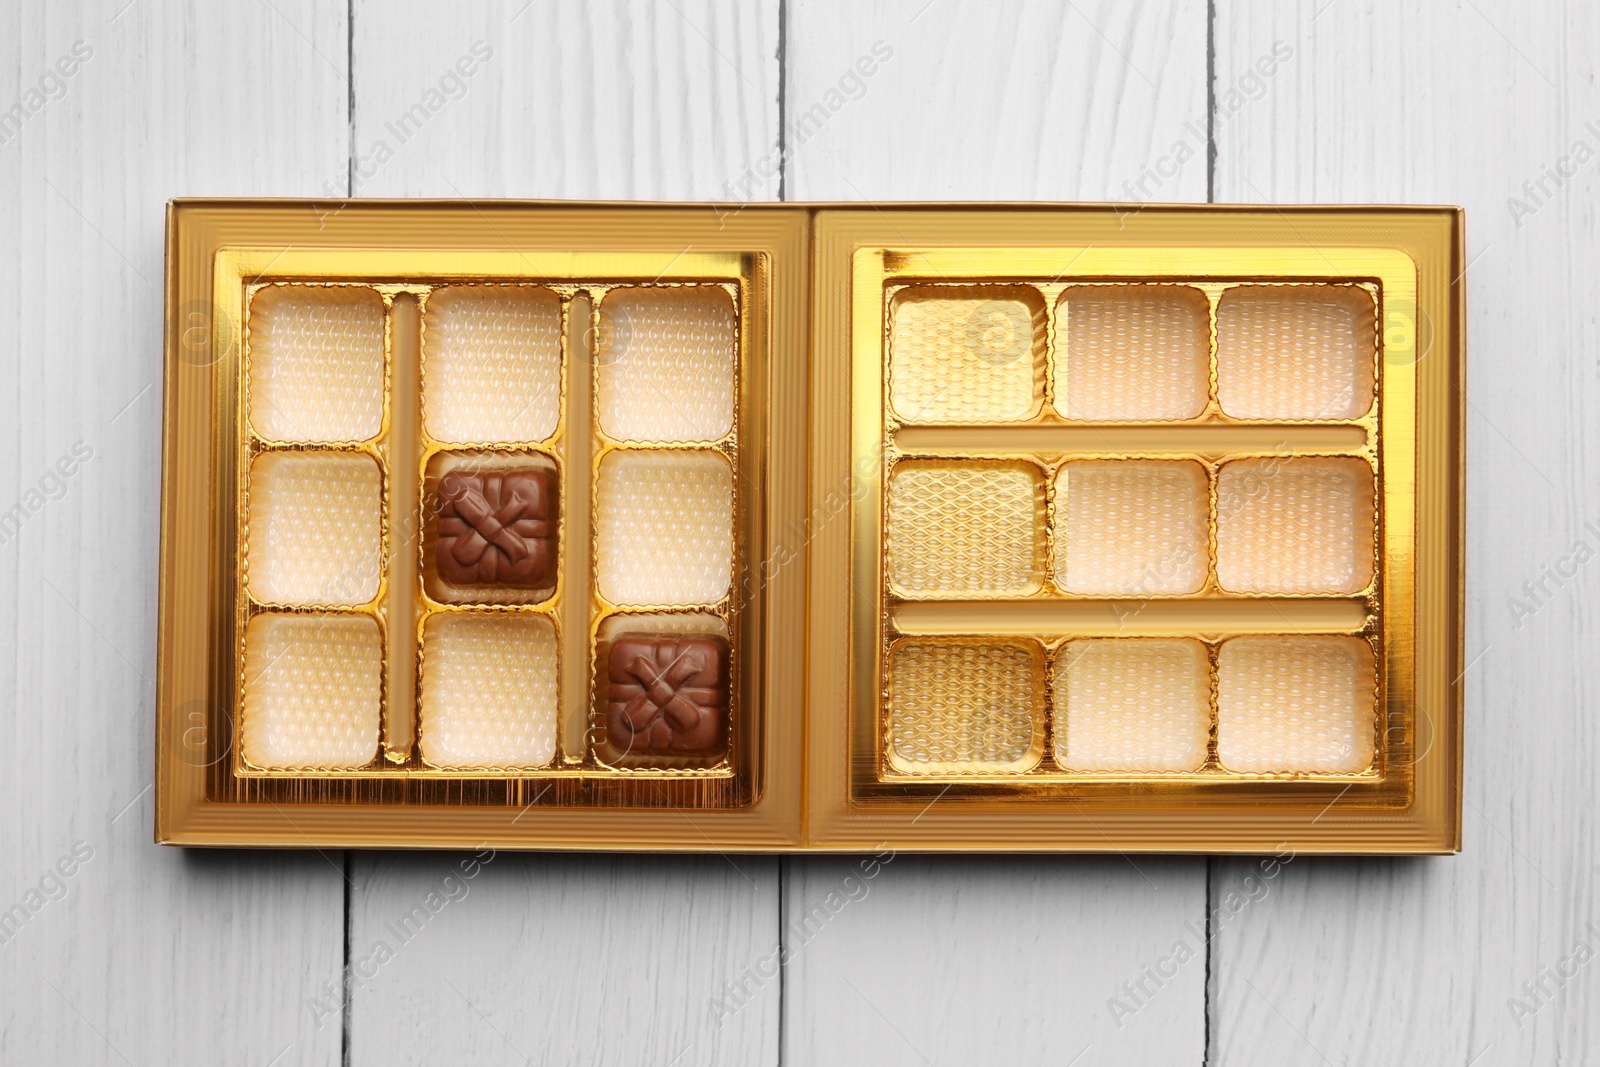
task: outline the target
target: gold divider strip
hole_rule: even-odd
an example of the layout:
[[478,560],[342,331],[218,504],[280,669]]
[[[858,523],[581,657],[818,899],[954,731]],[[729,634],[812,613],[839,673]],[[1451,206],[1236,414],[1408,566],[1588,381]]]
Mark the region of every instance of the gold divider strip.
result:
[[389,761],[402,765],[410,760],[416,742],[417,682],[418,551],[416,546],[421,520],[419,512],[420,481],[418,432],[420,383],[419,365],[420,315],[418,299],[413,293],[399,293],[394,296],[391,313],[391,360],[390,423],[386,445],[390,542],[389,547],[386,617],[387,665],[387,719],[384,750]]
[[1358,424],[1256,424],[1212,423],[1169,425],[1094,426],[1042,423],[1021,425],[972,426],[900,426],[894,433],[894,445],[903,451],[948,454],[1007,452],[1114,452],[1208,454],[1243,452],[1351,452],[1364,450],[1368,444],[1368,427]]
[[1368,622],[1368,607],[1365,598],[1236,598],[1208,597],[1178,600],[1082,600],[942,601],[901,602],[890,611],[893,627],[900,634],[909,636],[990,634],[998,636],[1063,635],[1131,636],[1136,635],[1189,636],[1248,633],[1362,633]]
[[581,291],[567,303],[564,345],[566,384],[565,428],[562,446],[563,594],[561,602],[560,747],[565,765],[582,765],[588,754],[591,605],[591,499],[594,444],[593,382],[595,330],[593,298]]

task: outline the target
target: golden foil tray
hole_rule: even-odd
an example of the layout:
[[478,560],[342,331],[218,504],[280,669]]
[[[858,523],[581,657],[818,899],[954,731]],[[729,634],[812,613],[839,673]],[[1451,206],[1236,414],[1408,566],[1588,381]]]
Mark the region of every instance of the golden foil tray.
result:
[[1462,501],[1462,219],[1457,209],[1032,206],[701,206],[403,202],[179,201],[169,211],[156,838],[169,844],[741,851],[861,850],[1451,852],[1459,847]]

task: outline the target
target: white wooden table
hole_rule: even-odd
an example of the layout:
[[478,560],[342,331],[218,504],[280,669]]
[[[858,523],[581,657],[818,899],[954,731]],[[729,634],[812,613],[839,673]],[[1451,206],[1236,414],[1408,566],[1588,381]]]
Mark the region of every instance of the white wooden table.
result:
[[[976,4],[952,0],[691,0],[590,4],[328,0],[6,0],[0,10],[0,322],[0,864],[0,940],[0,1063],[1209,1064],[1572,1064],[1600,1059],[1600,969],[1577,944],[1600,948],[1596,765],[1600,752],[1600,498],[1600,82],[1600,5],[1493,1],[1253,0]],[[497,856],[405,941],[391,932],[464,858],[455,855],[181,852],[150,843],[164,202],[177,195],[341,196],[741,199],[994,199],[1459,203],[1469,208],[1469,535],[1464,853],[1454,859],[1293,861],[1264,878],[1259,861],[1203,858],[895,858],[823,924],[802,920],[858,866],[854,859]],[[793,959],[775,978],[759,972],[781,940]]]

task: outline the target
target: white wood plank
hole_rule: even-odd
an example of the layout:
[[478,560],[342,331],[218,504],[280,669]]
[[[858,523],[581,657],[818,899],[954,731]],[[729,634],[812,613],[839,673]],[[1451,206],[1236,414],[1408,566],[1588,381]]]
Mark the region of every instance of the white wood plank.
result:
[[776,862],[765,858],[528,855],[504,853],[360,856],[351,917],[351,955],[354,975],[351,1064],[430,1063],[757,1064],[776,1062],[778,982],[745,979],[744,966],[775,946],[778,921]]
[[[441,9],[418,0],[393,5],[362,0],[354,5],[357,196],[476,196],[599,199],[706,200],[723,196],[724,183],[739,179],[748,163],[766,156],[775,144],[777,125],[777,3],[743,4],[722,0],[664,0],[656,4],[464,3]],[[752,199],[776,199],[777,176],[750,187]]]
[[[642,1063],[768,1064],[777,1060],[778,982],[748,985],[743,1008],[723,1016],[713,1008],[747,965],[777,942],[777,861],[770,859],[520,856],[499,854],[423,934],[400,947],[387,925],[409,911],[463,857],[357,857],[350,944],[356,962],[387,938],[396,956],[353,996],[352,1063],[415,1061]],[[668,0],[660,5],[454,5],[442,15],[436,5],[358,3],[355,8],[356,138],[358,153],[376,161],[380,140],[392,150],[386,163],[358,165],[358,195],[713,199],[752,162],[775,153],[777,137],[777,4]],[[776,171],[747,188],[752,200],[776,197]],[[470,67],[463,91],[439,80]]]
[[[1294,861],[1267,897],[1219,934],[1213,965],[1212,1063],[1373,1063],[1536,1064],[1587,1062],[1600,1050],[1600,977],[1570,956],[1600,950],[1594,767],[1600,752],[1592,705],[1600,675],[1594,648],[1600,569],[1585,562],[1600,548],[1594,429],[1600,410],[1594,307],[1600,260],[1593,204],[1600,189],[1600,132],[1587,123],[1600,113],[1592,42],[1600,32],[1600,12],[1591,5],[1545,6],[1478,0],[1462,5],[1220,0],[1216,14],[1218,95],[1276,47],[1294,52],[1235,114],[1218,122],[1217,198],[1244,201],[1445,202],[1468,209],[1468,600],[1463,855],[1434,861]],[[1585,158],[1557,181],[1544,176],[1574,151]],[[1219,871],[1219,887],[1238,881],[1242,868],[1229,864]],[[1544,980],[1545,993],[1531,997],[1523,984]]]
[[787,198],[821,200],[1009,199],[1199,201],[1206,199],[1206,6],[1197,0],[1170,0],[1137,7],[1106,2],[1060,4],[1031,0],[1001,6],[930,0],[905,3],[852,0],[797,0],[789,5],[786,45],[785,138],[789,156]]
[[[857,860],[796,858],[786,862],[784,1064],[973,1062],[1066,1063],[1200,1062],[1204,1047],[1204,861],[1196,860],[926,858],[899,857],[868,882]],[[790,5],[786,39],[785,136],[791,159],[785,191],[796,199],[1033,199],[1204,200],[1206,195],[1206,5],[1179,0],[1151,10],[1124,5],[1023,3],[1007,6],[798,0]],[[806,915],[860,893],[807,939]],[[1146,966],[1172,972],[1158,981],[1145,977]]]
[[1078,1064],[1199,1063],[1203,1049],[1205,968],[1204,863],[1190,859],[1101,857],[933,858],[885,853],[877,857],[790,859],[785,886],[783,944],[788,964],[785,975],[784,1064],[798,1065],[848,1063],[923,1065],[934,1063]]
[[[187,853],[152,844],[153,719],[160,442],[164,221],[167,197],[214,194],[314,194],[317,180],[346,156],[345,4],[299,0],[228,7],[114,0],[83,6],[28,0],[0,6],[0,112],[23,102],[22,128],[0,134],[0,513],[21,501],[27,520],[0,548],[0,717],[5,733],[0,829],[0,912],[24,911],[0,944],[0,1062],[29,1063],[335,1063],[341,1054],[339,1018],[319,1028],[304,1001],[341,967],[342,880],[339,855]],[[75,452],[93,456],[59,481],[51,470]],[[55,64],[77,47],[78,66],[66,77]]]

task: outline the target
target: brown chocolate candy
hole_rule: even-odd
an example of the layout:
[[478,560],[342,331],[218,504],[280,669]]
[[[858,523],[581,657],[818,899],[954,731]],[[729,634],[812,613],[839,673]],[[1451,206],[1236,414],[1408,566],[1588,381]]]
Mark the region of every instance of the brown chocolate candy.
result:
[[728,643],[720,636],[704,635],[628,633],[612,640],[609,662],[609,694],[608,739],[613,748],[628,754],[713,754],[725,744],[728,707]]
[[437,526],[436,561],[439,578],[455,585],[494,585],[536,589],[553,585],[556,561],[557,491],[555,471],[543,467],[519,470],[451,471],[440,479],[438,490],[441,505]]

